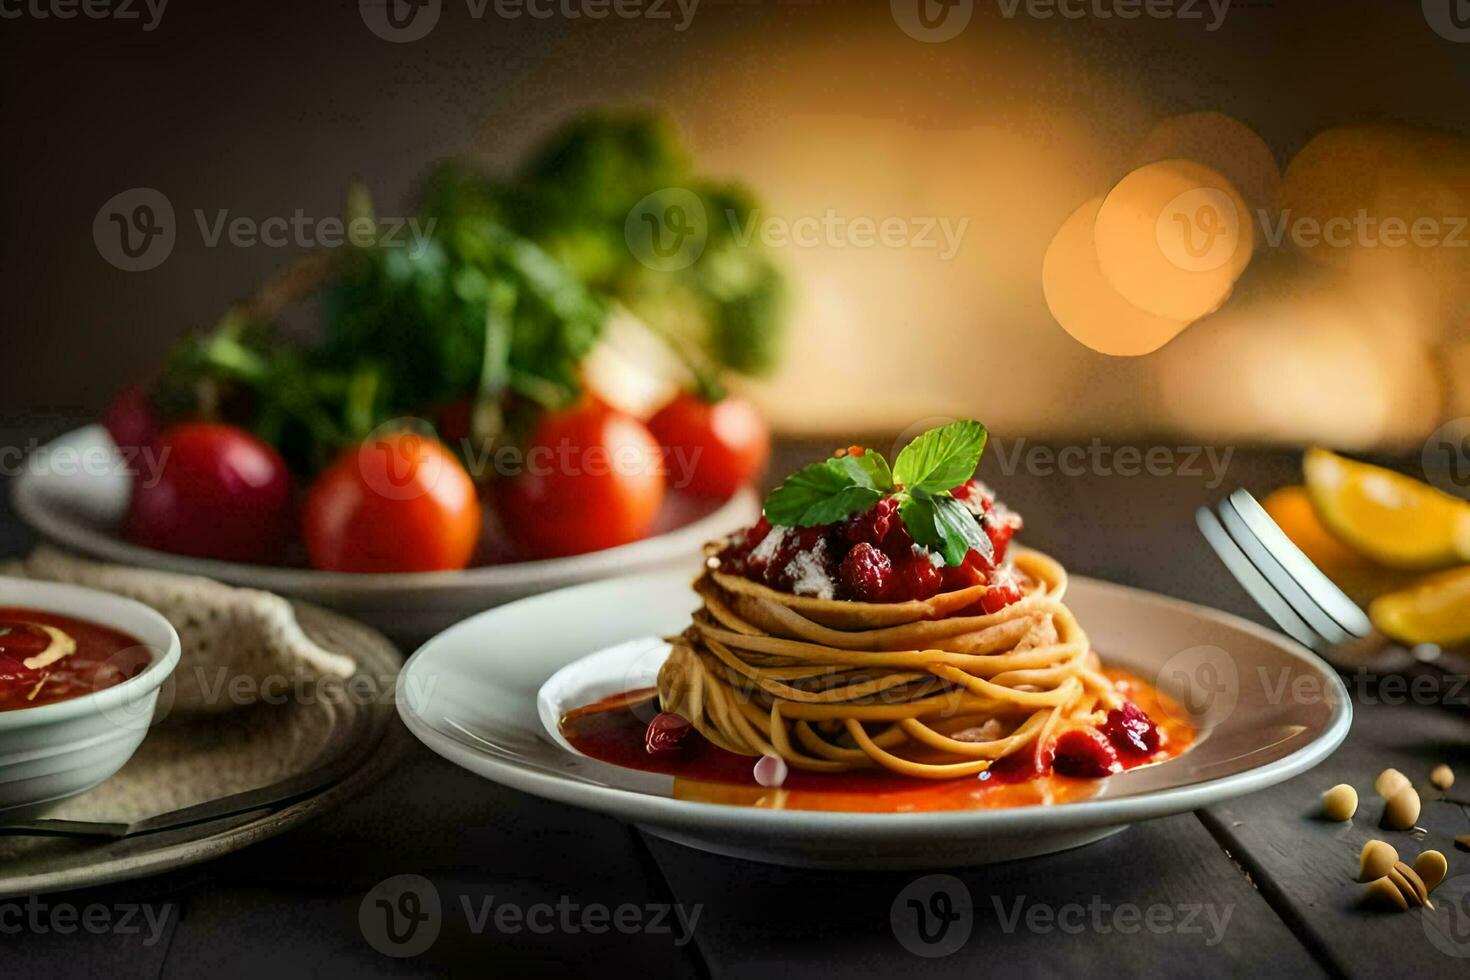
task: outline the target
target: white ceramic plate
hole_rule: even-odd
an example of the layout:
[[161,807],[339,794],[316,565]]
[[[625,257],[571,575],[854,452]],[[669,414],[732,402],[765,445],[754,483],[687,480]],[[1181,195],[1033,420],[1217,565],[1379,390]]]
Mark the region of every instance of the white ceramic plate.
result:
[[419,649],[400,675],[397,703],[408,728],[438,754],[486,778],[528,793],[617,816],[659,836],[711,852],[794,866],[918,868],[971,865],[1053,852],[1097,840],[1140,820],[1188,811],[1276,784],[1304,771],[1330,754],[1346,735],[1352,716],[1347,693],[1339,678],[1320,659],[1283,637],[1243,620],[1202,607],[1099,581],[1074,577],[1067,600],[1106,661],[1152,681],[1188,705],[1200,731],[1195,746],[1174,760],[1101,780],[1095,797],[1065,804],[986,810],[882,814],[764,809],[674,799],[672,777],[624,769],[579,755],[555,734],[556,719],[567,709],[646,682],[660,660],[657,637],[680,631],[697,603],[684,573],[661,573],[578,586],[493,609],[451,628]]
[[720,504],[704,504],[670,494],[653,536],[631,544],[567,558],[480,567],[454,572],[365,575],[251,565],[174,555],[132,545],[117,536],[130,496],[130,483],[108,435],[99,424],[73,430],[40,448],[13,484],[12,503],[17,513],[44,537],[79,554],[122,564],[199,575],[234,585],[260,589],[333,608],[397,638],[421,639],[469,615],[523,597],[616,574],[675,568],[697,570],[703,543],[757,520],[760,502],[749,488]]

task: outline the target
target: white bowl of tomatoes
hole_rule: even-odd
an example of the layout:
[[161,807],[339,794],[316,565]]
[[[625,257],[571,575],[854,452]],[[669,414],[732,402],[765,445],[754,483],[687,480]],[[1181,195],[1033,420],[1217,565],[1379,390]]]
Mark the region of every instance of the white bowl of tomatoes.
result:
[[766,428],[749,404],[734,397],[714,403],[683,394],[645,422],[589,397],[571,408],[543,413],[530,434],[473,464],[471,454],[440,437],[438,428],[409,419],[383,426],[314,473],[292,472],[277,449],[241,427],[207,420],[156,427],[138,393],[122,395],[102,424],[74,430],[40,449],[12,489],[16,511],[44,537],[73,551],[107,561],[201,576],[324,604],[406,641],[421,638],[477,611],[542,591],[619,574],[684,566],[696,570],[703,543],[754,521],[760,504],[750,485],[770,450]]

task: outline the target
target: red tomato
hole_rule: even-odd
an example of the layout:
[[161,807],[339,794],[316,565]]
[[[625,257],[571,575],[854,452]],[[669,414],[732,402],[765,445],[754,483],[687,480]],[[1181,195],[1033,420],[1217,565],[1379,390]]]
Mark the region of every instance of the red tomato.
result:
[[324,570],[371,573],[451,570],[464,568],[473,554],[481,529],[481,511],[474,484],[457,459],[439,441],[409,430],[373,437],[340,456],[309,488],[303,516],[303,532],[312,566]]
[[769,430],[752,403],[732,395],[713,404],[691,393],[682,393],[657,413],[648,424],[658,443],[666,449],[670,486],[696,495],[723,499],[730,496],[756,476],[764,467],[770,452]]
[[643,538],[651,529],[663,499],[665,482],[659,446],[643,424],[634,418],[597,402],[589,401],[569,410],[546,413],[526,448],[522,473],[496,483],[496,499],[505,531],[523,555],[535,558],[558,557],[609,548]]
[[266,563],[279,560],[292,526],[292,482],[284,461],[272,447],[240,428],[219,423],[187,423],[167,429],[159,439],[161,471],[156,477],[139,470],[124,531],[128,540],[143,546],[179,554],[243,562]]
[[118,393],[103,415],[103,424],[120,449],[135,449],[152,444],[159,434],[158,420],[142,386],[130,385]]

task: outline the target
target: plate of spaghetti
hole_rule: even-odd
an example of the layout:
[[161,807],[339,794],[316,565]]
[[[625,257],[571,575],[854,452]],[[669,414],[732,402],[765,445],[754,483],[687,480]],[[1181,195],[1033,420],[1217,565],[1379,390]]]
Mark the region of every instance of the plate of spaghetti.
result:
[[890,463],[873,450],[852,446],[793,474],[769,495],[759,523],[705,546],[705,565],[694,582],[675,572],[586,584],[491,610],[447,630],[416,653],[399,678],[398,707],[409,728],[436,752],[505,786],[622,817],[659,836],[714,852],[794,866],[935,868],[1018,858],[1079,846],[1146,819],[1198,808],[1288,779],[1330,755],[1348,731],[1352,710],[1343,683],[1320,659],[1274,632],[1208,608],[1069,574],[1060,561],[1013,541],[1024,520],[972,476],[987,436],[979,422],[958,422],[919,436]]

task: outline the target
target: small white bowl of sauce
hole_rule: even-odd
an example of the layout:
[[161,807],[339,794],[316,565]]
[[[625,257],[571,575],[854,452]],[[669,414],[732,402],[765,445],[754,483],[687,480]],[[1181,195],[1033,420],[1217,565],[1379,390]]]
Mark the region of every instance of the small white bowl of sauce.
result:
[[160,691],[181,658],[180,640],[164,616],[135,601],[83,587],[0,577],[0,820],[25,818],[53,803],[90,790],[116,773],[133,755],[159,713]]

